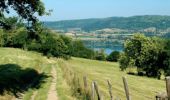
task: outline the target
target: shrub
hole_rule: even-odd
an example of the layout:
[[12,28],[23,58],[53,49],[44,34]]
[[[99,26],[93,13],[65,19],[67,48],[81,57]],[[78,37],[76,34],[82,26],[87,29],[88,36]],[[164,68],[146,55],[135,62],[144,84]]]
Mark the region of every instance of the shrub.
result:
[[108,56],[107,56],[106,60],[108,61],[112,61],[117,62],[120,56],[120,53],[118,51],[114,51]]
[[94,58],[94,51],[85,47],[82,41],[78,40],[72,42],[72,47],[71,45],[69,50],[71,50],[71,54],[72,56],[85,58],[92,59]]

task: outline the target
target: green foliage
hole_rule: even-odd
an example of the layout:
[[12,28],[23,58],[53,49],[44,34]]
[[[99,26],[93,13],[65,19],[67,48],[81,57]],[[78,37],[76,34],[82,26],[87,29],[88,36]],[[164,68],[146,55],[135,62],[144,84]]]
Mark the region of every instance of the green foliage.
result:
[[45,55],[50,55],[56,57],[60,57],[67,58],[68,50],[69,49],[67,45],[65,45],[65,43],[63,39],[58,35],[54,35],[53,33],[47,32],[48,33],[43,32],[39,34],[37,34],[38,39],[31,39],[30,40],[29,35],[25,29],[18,29],[20,30],[16,30],[16,32],[11,31],[13,32],[4,31],[1,33],[0,34],[1,46],[6,47],[22,48],[23,49],[31,50],[43,53]]
[[94,51],[85,47],[82,41],[78,40],[76,40],[72,42],[72,45],[70,49],[72,53],[72,56],[85,58],[92,59],[93,59],[94,55]]
[[16,28],[20,28],[24,26],[23,20],[21,18],[17,17],[10,17],[6,18],[2,17],[4,18],[0,18],[1,21],[4,21],[2,22],[6,24],[2,25],[2,29],[3,27],[4,29],[10,31],[8,30],[12,31],[10,30],[15,30]]
[[6,13],[10,13],[10,10],[8,9],[12,9],[23,19],[25,19],[32,24],[31,27],[33,26],[33,28],[35,24],[38,20],[36,16],[37,15],[41,16],[45,14],[45,9],[44,5],[41,0],[1,0],[0,3],[0,10],[1,8],[0,15],[0,26],[2,26],[6,29],[8,29],[11,25],[3,19],[6,19],[5,14]]
[[56,36],[48,34],[45,36],[47,36],[45,40],[46,41],[42,41],[42,45],[41,50],[43,53],[43,54],[48,55],[50,54],[54,56],[55,57],[62,57],[66,58],[67,55],[66,55],[68,51],[68,47],[66,46],[64,42],[60,37],[61,36]]
[[165,69],[163,70],[165,70],[165,74],[166,76],[170,76],[170,40],[167,40],[165,43],[165,49],[164,53],[162,57],[164,60]]
[[82,42],[78,40],[72,40],[71,38],[61,35],[59,35],[48,30],[42,30],[42,32],[38,34],[32,34],[35,35],[37,37],[35,38],[30,37],[31,34],[28,34],[26,30],[23,28],[21,28],[14,31],[6,31],[2,30],[2,33],[0,30],[0,46],[4,47],[8,47],[21,48],[27,50],[29,50],[36,51],[48,56],[49,57],[61,57],[66,59],[70,58],[70,56],[80,57],[84,58],[93,59],[94,57],[94,51],[90,49],[86,48]]
[[[129,67],[136,66],[138,70],[138,72],[143,71],[144,71],[147,76],[150,77],[156,77],[160,78],[161,74],[161,70],[165,69],[165,62],[168,59],[167,54],[164,50],[165,44],[164,40],[154,37],[153,38],[147,37],[146,37],[143,35],[139,34],[135,34],[133,37],[125,42],[125,51],[124,55],[121,56],[120,61],[120,68],[123,70]],[[165,73],[167,73],[166,70],[165,71]]]
[[126,56],[123,52],[120,56],[119,62],[120,64],[120,68],[122,71],[126,69],[126,67],[127,69],[130,61],[131,60],[127,57],[129,56]]
[[117,62],[119,58],[120,54],[118,51],[114,51],[108,56],[107,56],[106,60],[108,61],[112,61]]
[[105,61],[106,60],[106,56],[103,49],[99,50],[101,51],[96,51],[95,54],[95,58],[94,59],[102,61]]

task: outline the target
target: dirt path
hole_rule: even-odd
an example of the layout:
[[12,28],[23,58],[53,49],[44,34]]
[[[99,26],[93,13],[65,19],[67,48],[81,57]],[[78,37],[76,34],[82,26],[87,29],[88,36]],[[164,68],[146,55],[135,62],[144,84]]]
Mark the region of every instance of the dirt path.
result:
[[33,95],[31,96],[31,100],[35,100],[36,94],[37,96],[38,91],[33,92]]
[[51,73],[52,77],[52,80],[50,88],[48,94],[47,100],[58,100],[56,88],[56,83],[57,79],[56,75],[57,75],[56,70],[53,65],[52,67]]

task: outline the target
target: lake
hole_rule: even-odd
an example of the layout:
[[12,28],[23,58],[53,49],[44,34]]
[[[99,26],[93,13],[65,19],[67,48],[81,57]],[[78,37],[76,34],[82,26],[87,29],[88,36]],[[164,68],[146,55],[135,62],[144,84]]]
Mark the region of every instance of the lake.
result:
[[114,46],[116,47],[104,48],[92,48],[96,51],[100,51],[98,50],[104,49],[105,52],[108,56],[111,52],[116,51],[122,52],[123,50],[123,46]]

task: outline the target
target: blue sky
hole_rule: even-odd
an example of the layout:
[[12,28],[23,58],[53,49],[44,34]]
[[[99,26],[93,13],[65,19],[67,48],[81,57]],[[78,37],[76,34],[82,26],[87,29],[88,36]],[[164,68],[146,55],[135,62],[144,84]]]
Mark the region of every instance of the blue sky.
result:
[[54,10],[53,11],[51,16],[39,18],[42,19],[40,20],[47,21],[66,20],[72,19],[76,19],[95,18],[100,18],[116,16],[123,16],[128,17],[126,16],[143,15],[170,15],[170,0],[42,0],[44,3],[47,10],[50,9]]

